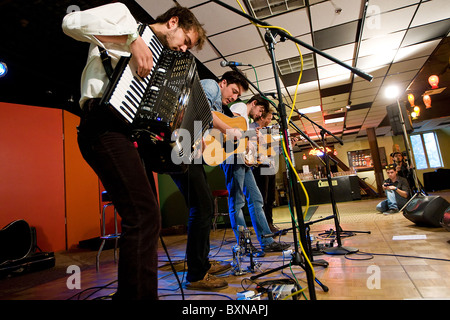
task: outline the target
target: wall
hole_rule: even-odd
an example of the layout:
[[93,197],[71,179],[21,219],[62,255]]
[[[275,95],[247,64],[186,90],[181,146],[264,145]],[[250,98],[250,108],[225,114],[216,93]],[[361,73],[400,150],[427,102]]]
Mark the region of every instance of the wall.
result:
[[[450,168],[450,126],[449,128],[439,129],[435,131],[438,139],[444,168]],[[361,139],[353,142],[347,142],[342,146],[336,143],[334,146],[338,153],[337,157],[348,166],[347,152],[350,151],[366,149],[370,149],[368,140]],[[389,156],[393,151],[393,145],[399,145],[401,151],[406,151],[404,140],[402,135],[395,136],[377,137],[378,148],[384,147],[388,162],[391,160]],[[308,156],[306,161],[302,159],[303,153],[308,153],[306,152],[295,152],[295,162],[297,170],[302,170],[302,165],[306,164],[310,166],[310,170],[321,164],[317,157]],[[374,173],[374,171],[357,172],[359,178],[365,178],[365,182],[372,186],[375,191],[376,189],[376,183]],[[417,175],[420,181],[423,183],[423,174],[427,172],[432,172],[436,170],[436,167],[423,170],[417,170]],[[283,168],[277,176],[277,183],[282,183],[282,177],[281,172],[285,171],[284,161],[280,161],[280,168]],[[387,177],[385,170],[382,171],[386,179]]]
[[[100,209],[101,203],[99,195],[103,189],[100,184],[96,175],[82,157],[78,147],[76,128],[79,122],[79,118],[71,113],[64,111],[63,114],[64,136],[64,150],[66,209],[66,216],[67,248],[72,248],[76,246],[80,240],[90,239],[100,235],[101,230],[100,225],[101,218]],[[113,220],[112,210],[107,216],[107,221]]]
[[36,228],[38,243],[39,247],[45,251],[65,249],[65,198],[64,175],[62,111],[53,109],[41,108],[19,105],[0,103],[1,116],[0,123],[0,224],[1,228],[13,220],[23,219]]
[[5,103],[0,103],[0,149],[0,229],[15,220],[23,219],[36,229],[38,246],[44,251],[61,251],[75,247],[79,241],[95,237],[100,235],[100,195],[101,187],[95,174],[81,157],[76,140],[76,126],[79,121],[78,117],[62,110]]

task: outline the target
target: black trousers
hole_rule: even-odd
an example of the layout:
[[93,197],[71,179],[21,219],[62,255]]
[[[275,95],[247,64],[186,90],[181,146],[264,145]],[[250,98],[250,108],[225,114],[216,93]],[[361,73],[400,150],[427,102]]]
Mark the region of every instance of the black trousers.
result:
[[158,243],[161,226],[161,219],[158,201],[157,202],[155,183],[151,169],[144,166],[145,161],[142,157],[130,138],[131,134],[126,126],[117,118],[108,111],[99,106],[99,99],[90,99],[85,104],[79,128],[78,139],[79,148],[84,158],[97,174],[111,198],[114,205],[122,219],[122,232],[120,242],[120,247],[118,271],[118,290],[114,297],[118,299],[158,299],[158,283],[157,278],[158,264],[157,253]]
[[262,195],[264,203],[263,207],[266,218],[269,225],[273,224],[273,204],[275,200],[276,184],[276,175],[262,175],[259,166],[253,170],[254,176],[259,189]]
[[209,258],[208,257],[210,250],[210,235],[212,220],[214,212],[214,204],[212,194],[209,186],[204,168],[202,164],[189,164],[187,172],[180,174],[172,174],[171,177],[185,198],[186,204],[189,209],[188,232],[186,251],[187,264],[188,268],[186,279],[191,282],[201,280],[210,268]]

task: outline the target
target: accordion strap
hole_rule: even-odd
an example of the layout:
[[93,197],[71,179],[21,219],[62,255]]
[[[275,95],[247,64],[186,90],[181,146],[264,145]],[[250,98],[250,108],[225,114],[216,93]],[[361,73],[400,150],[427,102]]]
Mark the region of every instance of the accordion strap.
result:
[[111,58],[108,54],[107,50],[99,46],[100,56],[106,73],[109,79],[111,79],[113,72],[113,70],[111,62]]

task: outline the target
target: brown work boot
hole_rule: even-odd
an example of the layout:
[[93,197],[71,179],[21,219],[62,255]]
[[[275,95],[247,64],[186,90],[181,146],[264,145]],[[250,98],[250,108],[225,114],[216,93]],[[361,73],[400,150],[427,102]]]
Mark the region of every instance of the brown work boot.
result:
[[209,270],[208,271],[209,274],[214,275],[222,274],[228,271],[232,268],[231,264],[227,262],[224,262],[212,260],[210,262],[211,266]]
[[205,290],[207,291],[220,290],[225,288],[229,286],[228,285],[227,281],[224,280],[207,273],[203,279],[198,281],[191,282],[187,282],[186,284],[186,288],[188,289],[195,290]]

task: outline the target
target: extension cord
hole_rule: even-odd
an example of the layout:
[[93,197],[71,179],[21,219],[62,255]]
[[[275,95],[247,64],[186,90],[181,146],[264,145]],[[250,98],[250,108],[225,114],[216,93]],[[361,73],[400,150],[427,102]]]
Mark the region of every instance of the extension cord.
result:
[[[296,292],[296,288],[294,284],[281,284],[283,285],[278,285],[269,292],[269,294],[270,300],[282,300],[293,293]],[[293,297],[290,297],[290,298],[286,300],[293,300]]]

